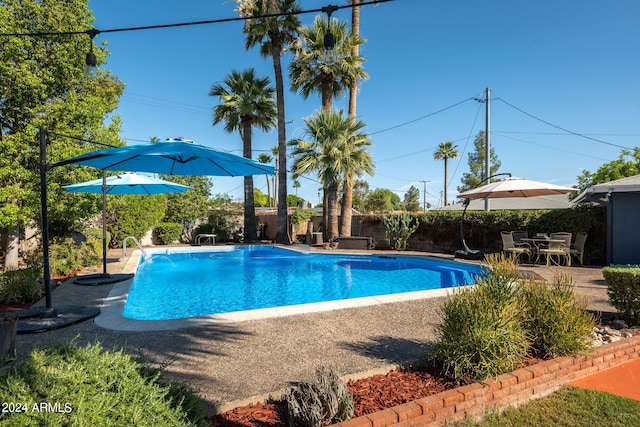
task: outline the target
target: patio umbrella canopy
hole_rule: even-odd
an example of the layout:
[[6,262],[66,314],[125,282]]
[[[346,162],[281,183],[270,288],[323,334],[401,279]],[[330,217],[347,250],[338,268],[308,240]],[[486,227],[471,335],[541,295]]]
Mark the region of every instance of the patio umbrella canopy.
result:
[[116,175],[71,185],[63,186],[63,189],[70,192],[82,192],[100,194],[104,193],[107,194],[127,194],[150,195],[169,193],[178,193],[188,191],[191,187],[159,179],[133,173],[123,173],[125,174]]
[[193,143],[188,140],[179,138],[166,140],[162,142],[148,143],[96,151],[87,153],[77,157],[58,162],[53,166],[60,166],[70,164],[76,164],[90,166],[104,170],[133,171],[188,176],[241,176],[271,174],[275,174],[274,167],[246,158]]
[[509,176],[511,177],[497,181],[485,185],[459,194],[458,197],[465,199],[464,208],[460,224],[460,232],[463,245],[463,249],[455,252],[455,257],[466,259],[484,259],[484,253],[477,250],[472,250],[467,246],[464,235],[464,217],[469,203],[469,199],[477,199],[531,197],[560,194],[565,194],[574,191],[574,188],[555,185]]
[[152,195],[168,193],[180,193],[188,191],[191,187],[167,181],[133,173],[128,173],[106,177],[105,171],[103,171],[103,178],[80,183],[61,187],[70,192],[81,192],[102,194],[103,208],[103,273],[100,275],[92,275],[82,278],[76,280],[76,283],[85,284],[102,284],[113,283],[119,279],[111,277],[107,272],[107,253],[106,230],[106,194],[121,195],[127,194],[148,195]]
[[526,179],[517,177],[508,177],[510,178],[496,181],[474,189],[469,190],[458,195],[459,198],[479,199],[523,197],[529,197],[569,193],[575,190],[574,188],[560,186]]

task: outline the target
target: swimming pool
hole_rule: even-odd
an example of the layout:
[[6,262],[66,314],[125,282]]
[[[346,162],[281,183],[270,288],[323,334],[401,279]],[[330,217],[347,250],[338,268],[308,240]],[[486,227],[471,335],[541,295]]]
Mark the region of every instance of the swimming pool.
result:
[[196,251],[163,250],[158,253],[151,251],[140,261],[130,287],[123,314],[126,318],[138,320],[170,320],[287,306],[357,299],[368,297],[447,288],[469,284],[482,272],[482,266],[419,256],[352,255],[303,253],[274,246],[239,246],[235,247],[214,247]]

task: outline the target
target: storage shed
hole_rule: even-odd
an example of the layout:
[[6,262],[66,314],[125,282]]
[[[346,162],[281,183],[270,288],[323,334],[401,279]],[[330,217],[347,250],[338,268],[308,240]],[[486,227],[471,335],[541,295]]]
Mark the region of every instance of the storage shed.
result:
[[576,201],[594,202],[606,206],[607,212],[607,233],[606,256],[607,264],[640,264],[640,175],[633,176],[592,186],[579,195]]

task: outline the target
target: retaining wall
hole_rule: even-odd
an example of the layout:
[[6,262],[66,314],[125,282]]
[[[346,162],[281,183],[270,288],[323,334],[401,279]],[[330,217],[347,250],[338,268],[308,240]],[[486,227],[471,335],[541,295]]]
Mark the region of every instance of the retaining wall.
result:
[[640,335],[598,347],[588,356],[562,357],[542,362],[501,375],[494,379],[482,381],[440,393],[334,425],[341,427],[432,426],[442,426],[448,422],[461,421],[467,418],[480,420],[487,411],[499,411],[552,393],[564,385],[581,378],[622,364],[640,357]]

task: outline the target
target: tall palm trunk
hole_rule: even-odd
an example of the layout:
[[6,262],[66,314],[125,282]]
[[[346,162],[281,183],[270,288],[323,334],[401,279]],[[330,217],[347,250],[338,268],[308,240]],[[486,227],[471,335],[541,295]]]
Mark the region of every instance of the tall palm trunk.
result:
[[290,244],[291,242],[287,231],[288,225],[287,194],[287,172],[286,151],[287,147],[286,140],[286,133],[284,99],[284,88],[280,56],[282,48],[278,35],[271,37],[271,55],[273,59],[276,87],[277,109],[278,137],[278,188],[277,192],[278,200],[278,216],[277,225],[276,242],[282,244]]
[[[248,242],[257,241],[257,224],[255,212],[255,205],[253,179],[253,176],[244,176],[244,240]],[[243,157],[251,159],[252,155],[252,125],[251,120],[243,120],[242,127],[243,153]]]
[[[345,236],[351,236],[352,210],[353,176],[346,176],[343,185],[343,194],[341,210],[341,216],[342,220],[341,224],[340,235]],[[356,115],[357,96],[358,82],[356,78],[350,84],[348,115],[351,120],[355,123]],[[351,0],[352,6],[352,33],[359,38],[360,16],[360,0]],[[355,44],[352,49],[351,54],[354,57],[359,55],[359,45]]]
[[338,181],[333,181],[327,188],[327,193],[329,220],[327,234],[328,239],[331,240],[338,237]]
[[444,159],[444,196],[443,194],[444,200],[444,206],[447,206],[447,186],[448,168],[448,164],[446,156]]

